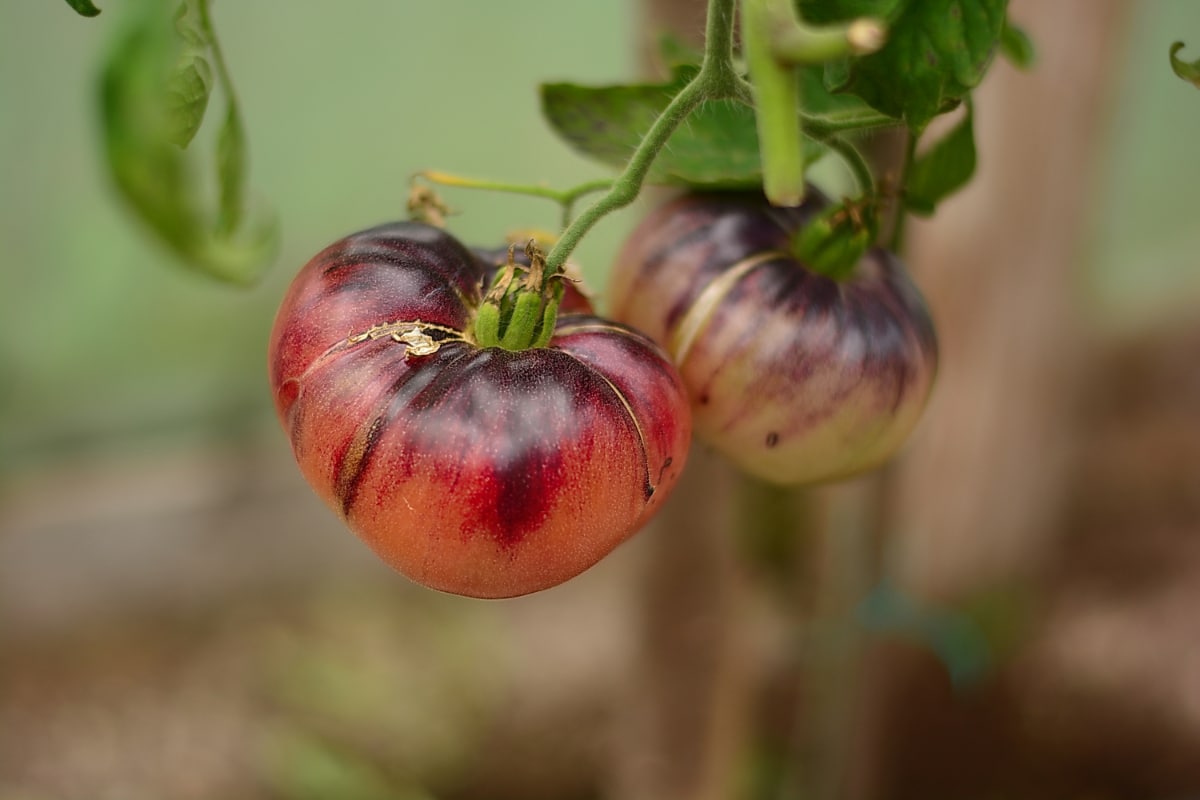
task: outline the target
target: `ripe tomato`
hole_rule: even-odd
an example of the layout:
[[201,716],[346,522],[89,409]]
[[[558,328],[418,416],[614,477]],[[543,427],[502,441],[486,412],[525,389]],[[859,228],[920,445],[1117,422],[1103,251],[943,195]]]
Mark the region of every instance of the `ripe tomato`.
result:
[[383,560],[415,581],[435,589],[477,597],[511,597],[551,587],[587,569],[643,525],[663,502],[684,467],[690,436],[690,414],[680,378],[663,352],[646,337],[620,324],[584,314],[561,314],[548,347],[516,351],[474,344],[472,321],[485,293],[484,277],[496,269],[441,229],[403,221],[356,233],[328,247],[299,272],[278,312],[270,342],[270,377],[276,408],[300,466],[313,488]]
[[790,254],[793,236],[828,203],[814,192],[801,208],[772,208],[761,196],[737,194],[693,194],[677,199],[648,216],[631,235],[617,261],[609,288],[613,316],[641,329],[665,347],[678,365],[691,399],[697,436],[749,472],[774,483],[797,484],[845,477],[875,467],[891,456],[915,426],[929,395],[936,370],[937,344],[925,303],[895,256],[879,248],[869,249],[846,280],[837,280],[811,271]]

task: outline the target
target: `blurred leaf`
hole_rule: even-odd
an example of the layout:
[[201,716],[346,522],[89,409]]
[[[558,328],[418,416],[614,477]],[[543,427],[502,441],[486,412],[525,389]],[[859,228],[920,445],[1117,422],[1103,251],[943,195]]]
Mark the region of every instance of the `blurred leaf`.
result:
[[912,131],[919,133],[934,116],[952,109],[981,81],[996,48],[1004,25],[1007,0],[906,0],[894,13],[885,47],[874,54],[834,62],[826,66],[825,81],[832,91],[856,94],[879,111],[905,121]]
[[168,88],[168,109],[171,127],[170,135],[171,141],[180,147],[187,147],[201,126],[210,95],[212,80],[212,71],[205,57],[198,55],[185,60],[171,75]]
[[[186,11],[172,19],[167,6],[156,0],[141,0],[132,8],[133,20],[108,57],[101,79],[101,110],[107,160],[115,182],[122,195],[153,232],[191,268],[226,282],[248,284],[256,281],[277,247],[277,226],[268,213],[247,230],[242,230],[244,183],[244,155],[239,114],[229,96],[225,124],[218,138],[216,158],[217,187],[201,180],[187,152],[180,148],[196,134],[206,106],[210,79],[197,58],[180,70],[181,54],[194,51],[201,26],[189,24]],[[206,199],[216,192],[217,202]]]
[[[617,170],[624,167],[651,125],[696,71],[692,68],[680,68],[669,83],[587,87],[566,83],[542,85],[541,100],[543,114],[557,134],[577,151]],[[720,188],[755,187],[762,181],[754,109],[731,100],[704,103],[673,134],[655,160],[648,177],[648,182]],[[824,152],[823,146],[806,138],[804,144],[807,159],[812,162]]]
[[168,91],[172,141],[181,147],[187,147],[202,124],[212,88],[213,74],[206,55],[211,43],[199,18],[199,11],[194,2],[181,2],[176,13],[174,25],[179,44],[179,57],[175,68],[169,79]]
[[973,129],[973,112],[968,103],[966,116],[947,135],[938,141],[924,154],[915,159],[907,173],[904,189],[904,201],[907,208],[914,213],[924,216],[933,214],[939,202],[968,183],[975,170],[977,157]]
[[1181,78],[1200,88],[1200,59],[1192,62],[1185,62],[1177,56],[1178,52],[1183,49],[1185,45],[1182,41],[1178,41],[1172,44],[1169,52],[1172,69]]
[[1035,58],[1035,51],[1031,40],[1023,29],[1006,20],[999,42],[1000,48],[1003,55],[1016,66],[1022,69],[1029,69],[1032,65]]
[[68,5],[79,14],[86,17],[94,17],[101,13],[101,10],[94,5],[90,0],[67,0]]

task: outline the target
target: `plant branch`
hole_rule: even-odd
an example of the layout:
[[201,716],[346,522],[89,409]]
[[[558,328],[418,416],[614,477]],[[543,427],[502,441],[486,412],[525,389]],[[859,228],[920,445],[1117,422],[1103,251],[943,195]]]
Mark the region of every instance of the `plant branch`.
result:
[[739,93],[732,63],[732,30],[733,0],[709,0],[705,54],[701,69],[675,96],[655,121],[607,192],[571,221],[547,256],[547,270],[560,269],[582,238],[603,217],[633,202],[637,197],[654,160],[679,125],[705,100],[736,97]]
[[874,196],[876,189],[874,177],[870,166],[860,151],[848,140],[840,136],[832,135],[818,138],[822,143],[838,154],[854,176],[861,196]]
[[799,76],[794,65],[779,61],[772,52],[771,41],[783,15],[790,15],[791,23],[797,23],[789,0],[786,12],[780,9],[782,0],[742,0],[742,29],[746,62],[753,85],[757,127],[762,162],[764,190],[769,201],[776,206],[797,206],[802,202],[805,190],[800,114],[802,106]]
[[521,184],[468,177],[434,170],[425,170],[414,174],[413,179],[422,178],[434,184],[444,186],[491,191],[549,199],[559,204],[562,209],[562,227],[567,227],[571,220],[574,203],[585,195],[610,189],[613,184],[612,179],[599,179],[585,182],[569,188],[560,190],[542,185]]
[[904,243],[904,237],[907,217],[908,215],[905,207],[904,188],[908,180],[909,174],[916,157],[917,135],[907,131],[906,136],[907,143],[898,187],[896,193],[897,198],[892,231],[888,247],[892,252],[900,253]]
[[886,41],[886,29],[881,21],[870,17],[859,18],[845,24],[825,27],[810,27],[796,17],[791,3],[784,5],[777,3],[772,7],[773,24],[770,39],[771,55],[781,62],[796,65],[822,63],[849,55],[865,55],[879,50]]

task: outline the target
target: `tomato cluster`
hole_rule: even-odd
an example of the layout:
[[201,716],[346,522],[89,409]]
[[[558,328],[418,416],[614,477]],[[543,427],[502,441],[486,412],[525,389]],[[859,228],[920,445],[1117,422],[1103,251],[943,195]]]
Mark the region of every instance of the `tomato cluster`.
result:
[[[684,469],[694,417],[697,435],[746,471],[772,482],[793,484],[841,478],[877,466],[894,452],[917,422],[932,385],[938,351],[928,312],[897,258],[881,249],[869,249],[843,279],[814,272],[794,255],[798,232],[829,204],[815,192],[799,209],[772,208],[758,194],[689,194],[650,214],[630,237],[619,258],[608,289],[617,323],[592,315],[589,299],[571,287],[553,292],[552,308],[534,293],[516,301],[506,290],[518,272],[534,273],[532,261],[508,250],[468,249],[440,228],[410,221],[384,225],[346,237],[315,256],[297,275],[278,313],[270,342],[270,379],[278,412],[303,472],[316,491],[382,559],[413,580],[436,589],[477,597],[509,597],[551,587],[587,569],[646,523],[660,506]],[[523,336],[496,336],[494,326],[523,314],[530,327]],[[482,346],[484,311],[493,331],[490,346]]]

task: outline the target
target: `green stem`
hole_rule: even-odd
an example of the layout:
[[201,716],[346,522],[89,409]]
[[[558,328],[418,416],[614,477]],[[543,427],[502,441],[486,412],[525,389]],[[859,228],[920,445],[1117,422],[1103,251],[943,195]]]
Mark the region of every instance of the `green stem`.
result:
[[461,176],[434,170],[424,170],[415,175],[437,185],[500,192],[548,199],[568,207],[583,196],[610,188],[613,182],[608,179],[599,179],[586,182],[561,190],[540,185],[520,184]]
[[568,225],[546,258],[546,269],[556,273],[560,270],[581,239],[606,215],[632,203],[638,195],[653,162],[672,134],[694,109],[706,100],[740,96],[739,80],[732,66],[733,0],[709,0],[708,7],[705,55],[700,71],[675,96],[655,121],[607,192],[581,213]]
[[789,2],[786,8],[776,4],[770,40],[771,55],[778,61],[795,65],[822,63],[849,55],[862,55],[877,51],[882,47],[886,39],[886,30],[881,21],[871,18],[859,18],[845,24],[825,27],[810,27],[797,18]]
[[911,168],[916,156],[917,136],[908,131],[906,150],[899,183],[897,190],[897,199],[891,236],[888,249],[896,253],[900,253],[903,246],[907,216],[903,194]]
[[863,155],[851,142],[840,136],[832,135],[819,138],[820,141],[840,156],[853,175],[858,186],[860,196],[873,196],[876,190],[874,177],[870,166]]
[[780,10],[781,0],[742,0],[742,11],[745,58],[754,89],[757,127],[762,161],[764,191],[769,201],[776,206],[797,206],[803,201],[805,188],[800,116],[801,104],[799,73],[794,66],[777,60],[770,44],[782,16],[791,15],[791,22],[797,23],[789,1],[787,11]]

